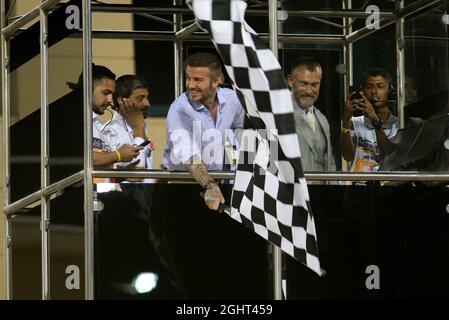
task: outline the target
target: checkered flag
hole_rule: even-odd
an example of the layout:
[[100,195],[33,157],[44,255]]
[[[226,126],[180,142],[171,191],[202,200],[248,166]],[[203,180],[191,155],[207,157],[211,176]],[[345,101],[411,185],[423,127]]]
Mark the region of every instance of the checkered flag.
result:
[[317,240],[314,221],[310,208],[308,191],[301,164],[299,144],[296,134],[291,96],[281,67],[272,52],[261,40],[244,19],[246,4],[243,0],[188,0],[187,3],[192,9],[200,26],[210,33],[213,42],[223,61],[241,102],[245,109],[252,129],[244,129],[240,135],[239,152],[239,161],[236,173],[231,203],[231,216],[300,261],[320,275],[322,274],[318,257]]

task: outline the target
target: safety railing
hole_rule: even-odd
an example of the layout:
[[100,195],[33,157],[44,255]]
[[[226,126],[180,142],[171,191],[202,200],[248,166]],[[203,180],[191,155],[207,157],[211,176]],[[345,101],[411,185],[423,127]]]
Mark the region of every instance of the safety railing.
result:
[[[189,180],[193,182],[188,173],[157,171],[144,172],[140,171],[101,171],[92,169],[91,146],[91,113],[86,107],[84,122],[85,133],[84,150],[84,170],[49,186],[46,165],[48,142],[46,114],[48,91],[44,84],[42,91],[42,141],[41,189],[13,203],[9,203],[10,195],[9,187],[10,167],[9,141],[10,113],[8,66],[9,66],[9,42],[18,30],[34,19],[39,17],[41,25],[41,68],[43,84],[47,82],[46,27],[49,12],[58,6],[59,0],[46,0],[21,17],[7,25],[5,0],[1,0],[2,94],[3,120],[3,150],[4,156],[3,165],[4,185],[5,253],[5,273],[7,298],[11,298],[11,247],[10,218],[22,209],[38,201],[45,202],[52,196],[76,183],[84,180],[85,195],[86,265],[86,298],[93,299],[93,223],[92,219],[93,203],[93,188],[92,179],[96,177],[147,178],[166,180]],[[182,40],[204,40],[205,36],[198,33],[194,24],[181,28],[182,24],[169,33],[158,32],[116,31],[108,30],[92,31],[91,12],[166,14],[173,14],[176,19],[185,14],[191,14],[190,10],[184,7],[177,6],[161,7],[122,5],[93,4],[89,1],[83,1],[82,14],[84,25],[82,34],[83,40],[83,56],[84,88],[91,88],[92,37],[156,40],[166,39],[176,42],[178,47],[182,47]],[[340,10],[292,11],[287,12],[290,17],[337,18],[347,19],[340,35],[295,35],[279,33],[274,27],[275,33],[270,36],[280,42],[288,42],[340,44],[346,46],[345,63],[348,71],[352,71],[352,49],[351,44],[379,30],[364,28],[353,31],[348,25],[349,19],[368,17],[369,13],[351,8],[350,1],[342,1],[344,9]],[[306,173],[306,179],[313,181],[427,181],[439,182],[449,181],[449,173],[400,172],[352,173],[341,172],[329,173],[314,173]],[[419,0],[405,7],[401,4],[392,12],[380,12],[380,29],[396,22],[397,41],[401,41],[403,36],[401,26],[403,19],[411,15],[426,12],[444,3],[444,0]],[[277,1],[269,0],[269,9],[249,9],[248,15],[270,15],[276,18],[270,21],[271,26],[277,22]],[[404,57],[398,45],[397,75],[404,75]],[[233,179],[234,173],[219,172],[210,174],[214,179]],[[43,274],[43,299],[49,298],[48,273]],[[46,224],[50,213],[49,208],[42,206],[42,222]],[[401,88],[398,92],[398,108],[401,115],[404,99]],[[50,272],[44,264],[49,262],[46,247],[42,257],[44,273]],[[84,101],[85,105],[90,105],[92,95],[87,92]],[[182,60],[182,50],[175,50],[178,62]],[[46,228],[42,228],[42,241],[47,242],[45,235]],[[175,81],[178,93],[182,83]],[[175,74],[175,78],[179,81],[179,74]],[[175,71],[179,73],[179,64]]]

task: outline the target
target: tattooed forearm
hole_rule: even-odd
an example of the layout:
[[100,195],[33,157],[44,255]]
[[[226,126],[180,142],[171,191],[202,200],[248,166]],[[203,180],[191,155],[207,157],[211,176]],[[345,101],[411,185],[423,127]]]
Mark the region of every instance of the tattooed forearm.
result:
[[194,155],[189,160],[187,165],[186,163],[186,167],[188,171],[197,182],[204,188],[205,188],[208,183],[210,179],[208,173],[208,171],[205,165],[198,157]]

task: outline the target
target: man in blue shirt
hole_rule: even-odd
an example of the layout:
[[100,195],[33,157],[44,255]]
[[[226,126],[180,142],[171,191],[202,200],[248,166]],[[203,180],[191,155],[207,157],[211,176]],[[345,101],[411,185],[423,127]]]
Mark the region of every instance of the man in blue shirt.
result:
[[186,82],[186,91],[173,102],[167,115],[166,134],[167,140],[162,161],[165,168],[169,170],[187,170],[200,185],[206,189],[205,196],[206,205],[211,209],[217,210],[220,202],[225,202],[216,182],[209,177],[208,170],[222,170],[224,159],[224,146],[227,139],[233,139],[233,130],[243,128],[244,111],[234,91],[229,89],[219,87],[222,78],[221,69],[221,63],[214,54],[200,52],[190,55],[187,60],[187,66],[185,70]]

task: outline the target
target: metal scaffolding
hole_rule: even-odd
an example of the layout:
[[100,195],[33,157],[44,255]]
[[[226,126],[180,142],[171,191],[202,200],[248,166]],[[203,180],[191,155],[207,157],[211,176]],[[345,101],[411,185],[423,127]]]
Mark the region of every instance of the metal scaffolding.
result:
[[[80,181],[84,181],[85,275],[85,299],[94,299],[94,235],[93,206],[94,194],[93,177],[134,177],[173,180],[190,178],[188,173],[115,171],[99,171],[93,169],[92,154],[92,111],[84,107],[84,170],[50,185],[49,174],[48,58],[48,15],[60,5],[58,0],[46,0],[21,17],[8,24],[6,14],[5,0],[1,0],[1,60],[3,128],[3,176],[4,180],[3,197],[5,205],[3,218],[5,222],[5,265],[6,299],[13,299],[12,279],[11,219],[22,209],[38,201],[41,205],[42,287],[42,299],[50,299],[50,262],[49,251],[50,197]],[[10,201],[10,100],[9,45],[10,41],[20,29],[37,17],[40,21],[41,131],[41,181],[39,190],[12,203]],[[184,21],[184,15],[192,15],[191,10],[182,6],[183,0],[173,0],[173,5],[165,7],[101,4],[93,4],[89,1],[82,1],[82,11],[83,26],[82,33],[75,33],[74,36],[82,36],[83,50],[83,88],[92,88],[92,38],[123,39],[173,41],[175,70],[174,79],[176,97],[183,91],[182,61],[183,57],[183,41],[208,41],[207,35],[199,30],[195,23]],[[342,0],[342,10],[287,11],[288,17],[307,17],[323,23],[330,24],[323,18],[342,18],[342,34],[329,35],[287,34],[278,32],[278,12],[281,8],[276,0],[269,0],[267,9],[248,9],[248,15],[269,16],[269,34],[262,34],[262,38],[269,40],[271,49],[277,54],[278,43],[302,43],[337,44],[342,46],[344,55],[346,95],[348,86],[353,82],[353,43],[381,29],[394,24],[396,36],[397,94],[398,110],[401,128],[404,124],[403,108],[405,104],[404,89],[404,20],[409,16],[427,12],[438,6],[445,4],[446,0],[420,0],[404,7],[403,1],[396,1],[396,10],[389,12],[381,12],[380,29],[371,29],[364,27],[353,31],[353,19],[368,17],[369,13],[359,10],[352,10],[352,0]],[[173,25],[173,31],[136,31],[92,30],[92,12],[125,13],[142,14],[146,17],[164,22],[157,14],[173,15],[172,21],[164,20]],[[308,180],[345,181],[387,180],[396,181],[449,181],[449,174],[432,174],[415,172],[369,173],[342,173],[310,173],[305,175]],[[277,247],[274,251],[275,260],[274,275],[274,298],[282,299],[280,280],[281,274],[281,258],[280,251]],[[84,90],[84,105],[92,106],[92,90]],[[228,173],[211,174],[212,178],[233,179],[233,175]]]

